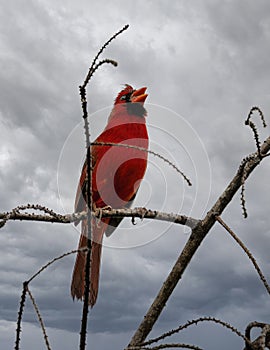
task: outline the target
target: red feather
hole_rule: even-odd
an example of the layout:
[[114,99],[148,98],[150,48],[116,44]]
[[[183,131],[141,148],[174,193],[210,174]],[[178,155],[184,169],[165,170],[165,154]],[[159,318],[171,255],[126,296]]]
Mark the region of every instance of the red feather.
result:
[[[102,208],[109,205],[113,208],[126,208],[130,206],[135,197],[141,181],[145,173],[147,165],[147,152],[132,148],[112,146],[102,146],[94,145],[91,148],[92,162],[93,167],[92,176],[92,195],[93,205],[97,208]],[[96,140],[96,142],[106,142],[148,148],[148,136],[146,126],[146,111],[143,105],[147,97],[146,88],[135,90],[129,85],[128,84],[116,97],[113,109],[108,119],[107,125],[102,133]],[[107,236],[111,235],[122,219],[112,219],[108,218],[100,220],[92,219],[92,243],[90,273],[90,288],[89,303],[92,308],[96,302],[98,291],[102,243],[104,232]],[[77,256],[74,268],[71,287],[71,293],[73,298],[82,299],[84,294],[85,253],[79,252]],[[82,170],[75,200],[75,212],[86,210],[87,206],[86,201],[86,178],[87,166],[85,162]],[[83,220],[81,226],[81,235],[78,248],[87,247],[87,221]]]

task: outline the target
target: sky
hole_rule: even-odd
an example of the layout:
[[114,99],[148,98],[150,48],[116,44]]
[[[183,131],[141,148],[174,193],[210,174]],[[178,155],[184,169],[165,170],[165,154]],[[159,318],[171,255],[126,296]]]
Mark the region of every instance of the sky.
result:
[[[19,205],[30,203],[45,205],[59,213],[71,213],[85,148],[78,87],[82,83],[93,58],[106,40],[126,24],[130,25],[129,29],[112,42],[102,57],[116,60],[119,67],[105,66],[96,72],[88,88],[91,137],[95,138],[104,129],[114,98],[126,82],[137,88],[146,86],[149,95],[146,103],[150,148],[171,160],[189,177],[193,185],[189,187],[174,169],[150,154],[148,168],[134,206],[189,215],[199,219],[205,215],[236,172],[242,158],[256,150],[251,130],[243,124],[251,106],[259,106],[265,114],[266,122],[270,123],[270,85],[268,76],[270,48],[270,4],[268,0],[176,1],[153,0],[132,2],[119,0],[112,2],[99,1],[19,0],[0,3],[0,212],[8,211]],[[179,225],[143,220],[134,227],[127,218],[110,238],[104,240],[100,289],[97,303],[90,313],[87,349],[120,349],[126,346],[180,253],[189,236],[190,230]],[[149,337],[157,336],[189,320],[205,316],[212,316],[230,323],[242,332],[251,320],[269,322],[270,300],[249,259],[217,223],[200,246]],[[22,283],[53,258],[76,248],[80,230],[70,225],[27,222],[8,222],[0,231],[0,340],[2,349],[11,349],[14,345],[16,322]],[[30,286],[46,325],[52,349],[78,349],[82,302],[73,302],[70,296],[70,282],[75,256],[71,255],[53,264],[34,280]],[[270,165],[267,158],[252,174],[246,184],[246,204],[249,216],[246,220],[242,217],[239,192],[221,216],[251,250],[268,280],[270,267],[269,249]],[[193,344],[206,349],[237,349],[245,347],[240,338],[217,325],[203,323],[179,334],[170,341]],[[32,305],[27,301],[23,321],[21,349],[44,348],[42,336]],[[263,130],[258,115],[253,115],[262,140],[269,136],[269,126]]]

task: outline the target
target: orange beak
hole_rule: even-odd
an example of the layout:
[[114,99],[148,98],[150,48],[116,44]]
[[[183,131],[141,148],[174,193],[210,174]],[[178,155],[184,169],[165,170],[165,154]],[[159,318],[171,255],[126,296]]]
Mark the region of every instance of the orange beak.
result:
[[132,93],[131,97],[131,101],[132,103],[136,103],[139,102],[144,103],[148,95],[149,94],[145,94],[146,89],[147,89],[146,87],[142,87],[142,88],[136,90]]

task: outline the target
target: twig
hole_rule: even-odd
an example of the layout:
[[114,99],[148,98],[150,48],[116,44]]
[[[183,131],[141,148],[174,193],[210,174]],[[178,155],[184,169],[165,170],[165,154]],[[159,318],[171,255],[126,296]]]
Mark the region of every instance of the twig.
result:
[[93,61],[89,69],[88,73],[82,86],[85,87],[86,87],[93,74],[94,67],[96,66],[96,63],[99,57],[108,45],[119,35],[124,31],[128,29],[129,25],[128,24],[126,25],[112,36],[101,48],[93,60]]
[[252,129],[256,145],[259,158],[262,159],[262,156],[260,150],[260,144],[259,135],[255,124],[251,121],[251,117],[256,110],[259,114],[261,118],[262,124],[263,122],[263,127],[265,127],[267,126],[265,121],[263,113],[260,108],[255,106],[256,107],[252,107],[245,122],[245,125],[247,125]]
[[140,150],[148,153],[158,157],[175,169],[185,180],[189,186],[193,186],[191,182],[183,172],[174,164],[166,158],[163,156],[153,151],[146,149],[146,148],[133,145],[123,144],[124,143],[118,144],[120,143],[104,142],[92,142],[91,145],[104,146],[114,146],[119,147],[130,148]]
[[35,300],[32,294],[29,289],[28,284],[26,288],[35,310],[40,324],[42,330],[45,343],[48,350],[51,350],[50,343],[49,345],[49,340],[46,332],[45,325],[42,318]]
[[[242,212],[244,218],[247,218],[248,214],[247,213],[245,197],[245,182],[247,178],[247,163],[252,160],[257,160],[258,164],[260,162],[263,156],[262,156],[260,151],[257,153],[253,153],[244,158],[241,163],[238,171],[242,173],[241,178],[241,191],[240,198],[241,202]],[[257,156],[258,153],[258,158]],[[259,154],[260,152],[260,156]]]
[[[247,119],[245,121],[245,125],[247,125],[252,129],[254,137],[257,150],[257,152],[259,160],[263,160],[261,159],[266,156],[266,154],[262,155],[260,147],[260,143],[259,136],[256,126],[251,120],[252,114],[256,111],[258,112],[261,118],[262,124],[263,122],[263,127],[267,127],[264,117],[263,113],[259,107],[255,106],[250,109]],[[243,213],[243,217],[246,218],[248,216],[245,203],[245,182],[246,178],[245,173],[245,166],[243,169],[242,181],[241,196],[241,204]]]
[[[83,113],[84,125],[86,141],[87,159],[87,172],[86,176],[87,180],[87,191],[86,195],[87,211],[87,245],[88,251],[87,251],[84,269],[84,296],[82,316],[81,324],[80,339],[80,350],[84,350],[86,345],[87,324],[88,316],[90,283],[89,273],[90,269],[91,248],[92,246],[91,238],[92,228],[91,218],[92,198],[92,162],[90,142],[90,137],[88,115],[87,109],[86,90],[85,91],[86,84],[80,87],[80,91]],[[88,82],[91,77],[93,73],[89,76]]]
[[[5,213],[0,213],[0,219],[3,219],[0,223],[0,228],[1,228],[5,225],[7,221],[16,217],[20,216],[22,210],[29,210],[27,209],[34,210],[43,211],[43,212],[48,215],[45,215],[46,218],[54,218],[60,220],[63,218],[63,215],[55,213],[53,210],[41,205],[37,204],[29,204],[25,205],[21,205],[14,208],[10,211]],[[37,214],[31,213],[25,213],[21,215],[29,218],[30,221],[32,217],[36,215]]]
[[243,217],[246,218],[248,217],[247,209],[246,209],[245,192],[245,182],[243,182],[241,186],[241,192],[240,196],[242,211]]
[[262,158],[260,152],[260,144],[259,135],[255,124],[250,120],[249,121],[247,125],[251,128],[253,132],[256,145],[256,146],[260,160]]
[[89,270],[90,272],[90,266],[92,230],[91,209],[92,211],[92,162],[90,142],[90,138],[89,123],[87,106],[86,89],[89,82],[95,71],[104,64],[111,64],[117,67],[117,62],[111,59],[107,59],[97,62],[98,58],[111,41],[128,28],[127,24],[119,31],[112,36],[101,48],[98,53],[95,57],[90,67],[87,75],[82,85],[79,87],[80,91],[82,109],[83,113],[84,125],[86,141],[87,159],[86,158],[87,166],[87,191],[86,195],[87,211],[87,238],[88,236],[87,245],[88,250],[87,252],[85,264],[84,298],[81,324],[80,339],[80,350],[84,350],[86,345],[87,322],[88,318],[89,301],[90,281]]
[[248,249],[240,239],[231,229],[222,219],[220,216],[217,216],[216,219],[227,231],[232,237],[239,245],[244,251],[247,255],[251,261],[260,278],[269,294],[270,294],[270,287],[267,282],[266,279],[261,270],[255,259],[251,253]]
[[261,119],[263,126],[264,127],[268,126],[267,125],[265,121],[265,120],[262,110],[257,106],[255,106],[251,108],[249,112],[248,116],[245,122],[246,126],[249,123],[250,119],[253,114],[253,113],[257,111]]
[[[254,321],[256,322],[251,322],[246,328],[245,335],[248,340],[245,345],[245,349],[243,350],[253,350],[251,349],[258,350],[263,350],[267,347],[268,348],[270,348],[270,325],[264,323],[258,322]],[[251,332],[252,328],[261,328],[262,330],[261,334],[255,340],[251,342]]]
[[16,336],[15,345],[14,349],[17,350],[19,350],[20,339],[20,335],[22,327],[21,328],[23,312],[25,304],[27,288],[28,281],[23,283],[23,288],[20,302],[20,306],[19,308],[17,321]]
[[129,347],[128,350],[156,350],[170,348],[184,348],[196,350],[201,350],[203,349],[197,346],[188,344],[180,343],[169,343],[167,344],[161,344],[157,346],[153,347],[138,346],[136,347]]
[[[248,338],[244,335],[237,329],[228,323],[213,317],[202,317],[188,322],[168,332],[167,332],[156,338],[151,339],[139,345],[142,346],[149,345],[164,339],[173,335],[174,334],[178,333],[184,329],[186,329],[191,326],[196,325],[201,322],[213,322],[222,326],[230,330],[234,333],[248,342]],[[127,349],[130,350],[129,346]]]
[[80,248],[82,249],[78,249],[67,252],[51,260],[46,264],[39,269],[35,274],[30,277],[28,281],[24,282],[28,284],[35,278],[44,270],[50,266],[50,265],[59,260],[69,255],[79,252],[83,252],[87,251],[87,248]]
[[[241,186],[241,181],[243,170],[240,164],[238,171],[225,190],[205,217],[199,224],[192,229],[192,232],[187,242],[175,264],[169,275],[157,295],[131,340],[129,346],[136,346],[140,344],[145,340],[158,318],[170,296],[181,278],[189,263],[204,239],[216,221],[216,216],[219,216],[230,202],[238,190]],[[260,162],[260,161],[257,151],[255,155],[245,162],[246,177],[248,177]],[[270,137],[268,137],[261,147],[261,154],[264,155],[270,150]]]
[[[26,294],[28,292],[38,316],[40,323],[43,324],[42,319],[40,320],[41,316],[38,310],[38,308],[36,309],[35,305],[36,305],[33,301],[34,299],[28,287],[29,283],[48,267],[55,262],[71,254],[78,253],[76,252],[82,251],[86,251],[89,249],[85,248],[81,248],[83,249],[73,250],[71,251],[63,254],[53,259],[43,266],[33,275],[26,281],[23,284],[23,289],[21,297],[20,305],[18,313],[17,326],[16,331],[15,350],[19,350],[20,338],[22,319],[24,307],[25,306]],[[48,347],[49,341],[48,343],[48,338],[46,334],[45,328],[44,327],[43,332],[45,341],[48,349],[50,349],[50,347]]]

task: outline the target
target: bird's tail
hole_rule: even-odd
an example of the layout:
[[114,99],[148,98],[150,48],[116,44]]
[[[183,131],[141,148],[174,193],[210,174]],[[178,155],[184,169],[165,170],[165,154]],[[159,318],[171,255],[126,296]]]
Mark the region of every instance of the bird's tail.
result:
[[[91,249],[90,272],[90,281],[89,304],[92,308],[96,302],[98,293],[99,281],[100,267],[102,247],[102,243],[103,235],[105,231],[107,226],[107,222],[100,221],[97,223],[95,219],[93,219],[92,226],[92,240]],[[82,300],[84,295],[85,277],[85,270],[86,256],[87,252],[78,252],[77,254],[76,261],[74,267],[72,280],[71,287],[71,294],[74,300],[75,297]],[[83,219],[82,224],[81,234],[78,249],[82,248],[87,247],[87,221]]]

